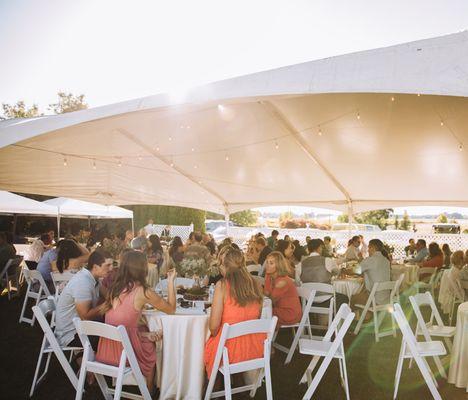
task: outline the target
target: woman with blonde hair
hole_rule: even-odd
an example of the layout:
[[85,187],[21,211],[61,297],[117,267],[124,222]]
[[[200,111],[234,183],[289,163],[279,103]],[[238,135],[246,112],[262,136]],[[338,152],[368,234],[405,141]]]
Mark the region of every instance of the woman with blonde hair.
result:
[[[106,310],[105,323],[115,326],[123,325],[126,329],[142,373],[145,377],[149,390],[153,391],[156,360],[156,354],[153,334],[149,333],[146,325],[140,323],[143,309],[146,303],[150,304],[156,309],[168,314],[174,314],[176,306],[176,300],[174,283],[175,275],[175,270],[168,271],[168,301],[163,299],[148,287],[146,280],[148,269],[148,262],[145,253],[133,250],[123,253],[120,266],[109,290],[106,302],[102,307]],[[119,365],[122,348],[120,343],[101,337],[96,357],[98,361],[113,365]]]
[[294,324],[299,322],[302,316],[302,311],[297,289],[293,280],[288,276],[289,272],[288,262],[281,252],[275,251],[268,255],[266,261],[266,274],[264,294],[271,298],[273,306],[273,315],[278,317],[278,326]]
[[[263,301],[263,296],[259,286],[246,269],[245,260],[242,251],[234,248],[228,248],[219,253],[222,262],[219,267],[223,278],[216,283],[209,323],[209,327],[211,335],[205,346],[205,366],[208,377],[210,377],[224,323],[233,324],[249,320],[260,318]],[[229,358],[232,363],[263,357],[263,342],[265,338],[265,334],[256,334],[252,335],[245,335],[228,341],[226,345],[229,353]]]

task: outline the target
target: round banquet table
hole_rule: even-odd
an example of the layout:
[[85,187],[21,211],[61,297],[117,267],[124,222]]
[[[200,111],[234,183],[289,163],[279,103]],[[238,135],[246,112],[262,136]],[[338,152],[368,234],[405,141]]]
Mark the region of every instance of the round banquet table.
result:
[[392,264],[391,267],[391,279],[394,281],[398,280],[399,277],[403,272],[404,276],[403,284],[406,286],[410,286],[414,284],[414,283],[418,281],[418,276],[419,266],[415,264]]
[[[209,316],[201,310],[190,308],[186,309],[177,307],[175,315],[169,315],[156,311],[143,311],[150,331],[163,330],[162,347],[157,349],[157,381],[159,385],[161,399],[175,399],[198,400],[203,397],[203,389],[205,378],[204,353],[205,343],[209,336]],[[272,318],[272,304],[270,299],[265,297],[262,312],[262,318]]]
[[332,284],[336,292],[346,295],[350,300],[352,295],[359,293],[362,289],[363,285],[363,278],[347,278],[343,279],[336,279],[332,280]]
[[456,329],[451,356],[451,363],[449,371],[448,380],[449,383],[455,384],[456,387],[463,388],[468,392],[468,302],[465,302],[459,305],[457,315],[457,322]]

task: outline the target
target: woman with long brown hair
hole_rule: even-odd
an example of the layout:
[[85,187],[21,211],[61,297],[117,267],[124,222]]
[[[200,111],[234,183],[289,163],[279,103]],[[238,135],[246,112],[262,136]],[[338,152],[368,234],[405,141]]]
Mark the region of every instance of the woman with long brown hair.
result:
[[271,298],[273,306],[273,315],[278,317],[278,326],[298,323],[302,316],[302,311],[297,289],[293,280],[288,276],[289,272],[288,262],[280,251],[274,251],[267,256],[266,263],[266,275],[264,293]]
[[[149,333],[146,325],[140,324],[142,310],[147,302],[155,308],[168,314],[174,314],[176,306],[176,300],[174,283],[175,275],[174,269],[168,272],[168,301],[164,300],[147,286],[146,279],[148,271],[148,262],[145,254],[138,251],[129,251],[123,254],[119,269],[109,290],[104,308],[106,308],[105,323],[115,326],[121,325],[125,326],[141,370],[146,379],[149,390],[153,390],[156,360],[156,355],[153,335]],[[101,338],[98,347],[97,360],[114,366],[119,364],[122,348],[120,343],[107,339]]]
[[[217,282],[210,314],[209,327],[211,334],[205,346],[205,366],[209,378],[216,354],[219,341],[224,323],[233,324],[249,320],[260,318],[263,301],[263,296],[259,286],[246,269],[245,260],[242,251],[230,247],[223,255],[220,269],[223,279]],[[230,362],[234,363],[262,357],[263,353],[263,342],[266,336],[260,333],[253,335],[245,335],[228,341],[226,345],[229,353]]]

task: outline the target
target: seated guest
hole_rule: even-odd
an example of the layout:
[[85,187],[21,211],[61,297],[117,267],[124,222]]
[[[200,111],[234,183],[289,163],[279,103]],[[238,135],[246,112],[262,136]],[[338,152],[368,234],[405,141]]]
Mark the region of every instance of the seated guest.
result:
[[306,257],[308,255],[306,251],[302,245],[301,247],[299,240],[294,240],[292,244],[293,244],[294,248],[293,256],[293,260],[294,264],[301,262],[302,258]]
[[434,242],[432,242],[429,246],[428,252],[428,256],[426,260],[419,263],[420,268],[438,268],[436,269],[442,268],[444,261],[444,257],[442,252],[438,244]]
[[[168,302],[157,295],[153,289],[149,288],[146,282],[148,271],[148,262],[145,254],[137,251],[129,251],[123,255],[121,264],[110,288],[103,308],[106,310],[105,323],[110,325],[117,326],[121,325],[125,326],[142,373],[145,377],[149,390],[153,391],[156,360],[156,353],[154,341],[156,338],[154,334],[149,333],[147,326],[141,321],[142,311],[146,303],[151,304],[154,308],[167,314],[173,314],[176,308],[175,281],[175,270],[168,271]],[[122,349],[121,344],[106,338],[100,338],[96,359],[101,362],[113,365],[119,365]]]
[[463,271],[464,263],[464,256],[463,251],[455,251],[452,255],[451,259],[451,263],[452,267],[448,272],[448,278],[450,282],[449,288],[455,298],[463,302],[465,299],[465,291],[462,285],[463,278],[465,278],[466,272]]
[[103,308],[97,305],[100,297],[104,298],[106,293],[102,286],[99,283],[99,279],[105,278],[111,269],[113,261],[109,253],[95,251],[89,256],[87,266],[74,275],[65,287],[58,299],[56,311],[56,326],[55,333],[59,343],[65,346],[71,343],[77,344],[81,343],[76,334],[73,318],[78,317],[84,320],[92,320],[96,319],[103,314]]
[[333,257],[333,249],[331,243],[331,237],[329,236],[325,236],[323,240],[322,256],[325,257]]
[[407,258],[414,256],[414,255],[416,252],[416,247],[414,239],[409,239],[409,243],[404,249],[405,253]]
[[269,254],[266,261],[266,274],[264,294],[271,298],[273,306],[273,315],[278,316],[278,326],[298,323],[302,316],[302,311],[297,289],[293,280],[288,275],[289,271],[286,259],[280,252],[275,251]]
[[267,244],[270,249],[275,250],[277,241],[278,241],[279,232],[278,230],[274,230],[271,232],[271,236],[267,238]]
[[60,245],[61,241],[57,242],[57,247],[52,248],[46,251],[38,262],[37,269],[41,274],[48,288],[51,293],[55,293],[55,288],[51,277],[52,265],[57,259],[58,248]]
[[426,241],[423,239],[419,239],[416,243],[415,247],[416,251],[416,255],[413,257],[409,259],[408,258],[406,262],[414,264],[419,263],[425,260],[428,255],[428,250],[426,246]]
[[448,244],[446,243],[444,243],[442,247],[442,251],[444,259],[443,267],[445,268],[449,268],[451,264],[451,260],[452,252]]
[[361,241],[359,236],[353,236],[351,240],[349,242],[348,247],[345,253],[345,261],[360,261],[363,259],[362,255],[359,250],[360,244],[361,246]]
[[[101,282],[102,286],[107,290],[110,288],[118,272],[121,262],[122,264],[123,256],[127,253],[133,251],[132,249],[128,248],[123,248],[120,253],[118,263],[113,263],[112,269],[111,270],[108,274]],[[95,251],[101,251],[102,253],[102,250],[98,249]],[[105,255],[108,252],[104,252]]]
[[62,273],[66,270],[78,269],[82,267],[87,261],[89,256],[89,252],[86,248],[79,244],[75,241],[70,239],[65,239],[60,242],[60,245],[57,249],[57,259],[51,263],[52,267],[52,271],[57,271]]
[[460,284],[463,290],[464,287],[465,299],[466,300],[468,300],[468,287],[466,287],[464,286],[468,284],[468,262],[467,264],[465,259],[463,262],[464,265],[460,271],[459,276]]
[[46,250],[48,249],[51,244],[50,234],[42,234],[40,238],[34,240],[30,246],[28,250],[27,260],[25,259],[26,264],[30,270],[36,270],[38,263]]
[[[354,308],[354,304],[366,304],[370,293],[372,290],[374,283],[390,281],[391,271],[390,266],[390,262],[382,241],[378,239],[371,239],[368,246],[369,256],[359,264],[364,277],[365,285],[365,290],[351,297],[351,303]],[[376,293],[375,300],[377,304],[384,304],[389,301],[389,297],[390,291],[381,291]]]
[[217,251],[217,247],[216,243],[214,239],[209,233],[204,233],[206,234],[203,234],[202,244],[208,248],[210,252],[211,256],[215,256]]
[[12,243],[12,235],[6,232],[0,232],[0,271],[3,271],[3,269],[11,258],[14,258],[16,254],[16,249]]
[[[244,254],[236,249],[231,248],[226,251],[220,269],[223,278],[216,283],[214,295],[209,322],[210,337],[206,343],[204,361],[207,374],[210,378],[223,326],[225,323],[232,324],[260,318],[263,301],[263,297],[259,286],[246,269]],[[235,363],[263,357],[263,342],[266,338],[263,334],[241,336],[227,341],[226,346],[228,350],[230,362]]]
[[157,234],[153,234],[148,237],[149,245],[146,250],[148,262],[156,265],[159,271],[162,265],[163,261],[163,249],[159,238]]
[[128,230],[125,232],[125,236],[123,240],[124,242],[124,247],[130,248],[131,247],[131,243],[134,238],[134,234],[132,230]]
[[[331,284],[331,280],[332,274],[340,272],[335,259],[323,256],[324,243],[321,239],[313,239],[308,243],[309,257],[303,260],[301,264],[300,281],[304,283],[310,282]],[[336,304],[337,309],[342,305],[340,304],[348,303],[349,299],[346,295],[337,292],[335,295],[337,306]],[[329,301],[320,303],[321,306],[328,307]]]
[[268,254],[272,252],[272,248],[268,247],[266,240],[263,236],[258,236],[255,240],[255,247],[257,251],[258,255],[257,264],[262,265],[263,265],[265,261]]
[[195,232],[193,236],[193,242],[186,249],[184,256],[184,258],[197,259],[201,259],[205,260],[206,266],[209,266],[212,260],[211,254],[208,248],[202,244],[203,236],[200,232]]
[[177,267],[183,259],[184,255],[184,248],[185,248],[181,238],[179,236],[175,236],[172,241],[168,251],[170,259],[170,263],[172,267]]
[[282,239],[277,241],[276,246],[276,251],[280,252],[284,257],[287,263],[288,269],[289,271],[287,275],[293,279],[295,278],[295,273],[294,252],[295,248],[293,244],[289,241],[287,241]]

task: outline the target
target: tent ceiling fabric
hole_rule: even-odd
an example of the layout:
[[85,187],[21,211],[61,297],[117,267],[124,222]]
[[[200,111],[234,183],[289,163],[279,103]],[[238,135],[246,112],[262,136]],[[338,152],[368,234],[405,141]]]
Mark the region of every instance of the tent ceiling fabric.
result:
[[62,217],[82,217],[105,218],[113,218],[117,219],[126,218],[133,218],[133,211],[123,208],[115,206],[109,206],[72,199],[61,197],[43,201],[43,204],[54,206]]
[[414,205],[468,206],[468,97],[468,31],[431,39],[305,63],[218,82],[194,89],[183,96],[159,95],[73,113],[23,121],[0,123],[0,189],[30,193],[71,197],[103,204],[160,204],[192,207],[223,213],[263,206],[280,205],[304,205],[347,211],[350,204],[355,212],[387,207]]
[[20,214],[37,215],[52,216],[56,217],[58,212],[57,207],[53,206],[18,195],[8,192],[4,191],[0,191],[0,213],[9,214]]

